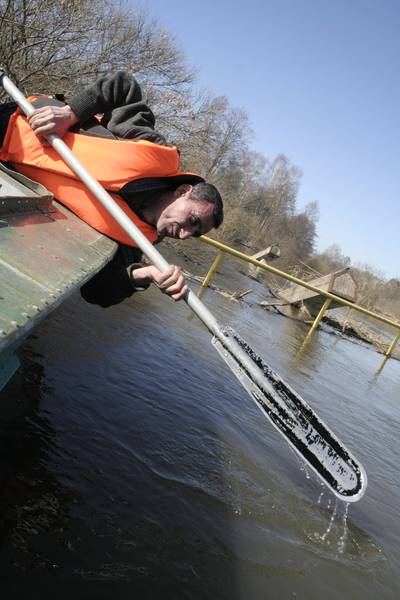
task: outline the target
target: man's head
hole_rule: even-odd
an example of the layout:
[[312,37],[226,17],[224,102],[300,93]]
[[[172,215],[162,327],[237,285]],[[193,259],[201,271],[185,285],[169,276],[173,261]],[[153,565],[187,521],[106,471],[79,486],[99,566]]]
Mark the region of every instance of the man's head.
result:
[[155,221],[159,237],[171,237],[179,239],[185,239],[192,236],[197,237],[208,232],[213,228],[219,227],[223,220],[223,206],[221,196],[213,184],[199,183],[195,185],[183,184],[179,186],[172,192],[165,194],[161,209],[156,216]]

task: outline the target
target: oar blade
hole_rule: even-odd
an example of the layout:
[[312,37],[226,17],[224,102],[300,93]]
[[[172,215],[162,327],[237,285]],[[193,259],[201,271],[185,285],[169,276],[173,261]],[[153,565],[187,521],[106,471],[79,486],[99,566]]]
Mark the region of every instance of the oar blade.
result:
[[261,411],[301,457],[334,493],[340,499],[347,502],[355,502],[363,496],[367,485],[367,478],[364,468],[299,395],[277,375],[239,335],[230,328],[225,328],[224,333],[228,341],[226,346],[218,339],[214,337],[212,342],[215,347]]

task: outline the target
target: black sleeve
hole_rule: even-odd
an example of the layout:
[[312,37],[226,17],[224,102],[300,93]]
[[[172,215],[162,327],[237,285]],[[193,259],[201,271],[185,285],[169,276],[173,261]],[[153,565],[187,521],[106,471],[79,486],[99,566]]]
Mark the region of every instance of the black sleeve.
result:
[[113,258],[104,268],[85,284],[81,288],[81,295],[88,303],[97,304],[104,308],[120,303],[137,291],[142,291],[145,287],[135,287],[130,276],[132,269],[144,266],[138,262],[141,259],[142,253],[139,249],[126,246],[121,244]]
[[17,104],[14,102],[8,102],[0,104],[0,147],[2,146],[4,139],[7,130],[10,117],[14,113],[17,108]]
[[[80,119],[83,122],[96,114],[109,112],[118,107],[125,105],[141,103],[143,101],[141,88],[135,78],[127,72],[120,71],[115,73],[106,75],[96,80],[94,84],[75,94],[72,98],[68,99],[68,103],[74,112]],[[154,126],[154,119],[152,123]]]
[[82,123],[97,114],[104,114],[101,124],[119,138],[132,139],[146,139],[158,144],[167,145],[164,137],[154,130],[155,122],[154,114],[143,99],[140,86],[136,80],[129,72],[120,71],[100,78],[91,86],[78,93],[68,100],[69,105]]

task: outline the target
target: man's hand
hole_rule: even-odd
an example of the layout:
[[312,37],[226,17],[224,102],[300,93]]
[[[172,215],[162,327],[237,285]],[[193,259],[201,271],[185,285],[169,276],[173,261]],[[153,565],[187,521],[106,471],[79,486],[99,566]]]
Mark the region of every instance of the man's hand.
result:
[[62,138],[71,126],[79,122],[79,119],[68,105],[60,107],[56,106],[49,106],[36,109],[32,115],[27,119],[35,133],[39,135],[56,134]]
[[134,284],[139,287],[147,284],[150,282],[155,284],[162,292],[167,294],[176,301],[183,299],[188,291],[188,288],[179,267],[174,265],[170,265],[167,271],[163,272],[163,273],[153,266],[149,266],[132,270],[131,274]]

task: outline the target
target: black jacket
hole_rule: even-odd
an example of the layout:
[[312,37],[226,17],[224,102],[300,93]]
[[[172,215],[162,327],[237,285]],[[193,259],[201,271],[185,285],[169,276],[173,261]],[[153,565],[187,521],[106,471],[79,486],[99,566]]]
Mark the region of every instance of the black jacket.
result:
[[[155,118],[153,113],[143,100],[141,88],[133,76],[126,72],[121,71],[98,79],[92,86],[81,91],[66,101],[80,120],[80,125],[89,135],[112,135],[117,138],[144,139],[163,145],[167,145],[165,138],[154,130]],[[121,244],[111,262],[81,288],[81,294],[86,301],[107,307],[120,302],[142,288],[136,288],[130,276],[132,269],[143,266],[140,262],[143,253],[138,249]],[[144,179],[131,182],[121,190],[120,194],[134,212],[142,219],[142,210],[163,193],[176,189],[182,182],[196,184],[203,179],[197,176],[181,176],[174,178],[164,178]],[[103,114],[100,129],[97,121],[92,118],[99,113]]]

